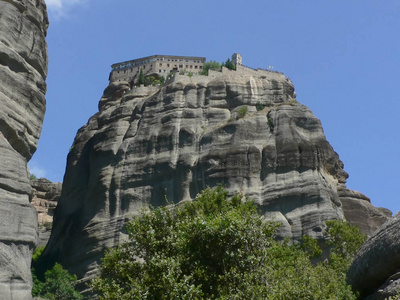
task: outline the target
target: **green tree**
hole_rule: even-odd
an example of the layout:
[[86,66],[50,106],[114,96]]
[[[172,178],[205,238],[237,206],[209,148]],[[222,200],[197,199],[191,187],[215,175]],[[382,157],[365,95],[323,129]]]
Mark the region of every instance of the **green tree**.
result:
[[143,71],[143,69],[140,69],[139,77],[138,82],[140,84],[145,84],[145,77]]
[[223,62],[223,66],[224,66],[229,69],[232,70],[236,70],[236,65],[232,62],[230,58],[228,58],[224,64]]
[[131,241],[107,252],[102,261],[101,275],[92,282],[93,289],[103,299],[280,299],[356,299],[343,276],[338,276],[336,268],[332,268],[328,261],[313,265],[310,260],[321,253],[315,240],[304,238],[302,243],[280,242],[274,239],[278,227],[277,223],[267,222],[258,212],[255,204],[238,193],[229,199],[228,192],[221,187],[213,189],[208,188],[198,195],[194,201],[170,207],[162,207],[146,212],[128,223],[126,228]]
[[357,227],[353,226],[346,222],[339,220],[332,221],[326,221],[327,226],[326,233],[328,239],[327,243],[331,248],[329,259],[332,267],[337,269],[338,273],[340,273],[343,277],[346,273],[354,257],[361,245],[365,242],[367,238]]
[[153,82],[157,79],[153,76],[146,76],[144,80],[145,87],[146,86],[148,86],[153,84]]
[[34,283],[32,291],[32,295],[35,297],[43,297],[44,299],[55,300],[79,300],[84,298],[74,287],[76,283],[77,279],[76,275],[70,275],[68,271],[63,268],[60,264],[56,263],[52,269],[46,271],[44,275],[45,281],[43,282],[39,281],[35,274],[33,272],[33,279]]
[[211,69],[217,70],[221,70],[221,64],[220,64],[217,62],[212,60],[208,62],[206,62],[203,64],[203,68],[201,72],[199,73],[202,75],[208,75],[208,71]]

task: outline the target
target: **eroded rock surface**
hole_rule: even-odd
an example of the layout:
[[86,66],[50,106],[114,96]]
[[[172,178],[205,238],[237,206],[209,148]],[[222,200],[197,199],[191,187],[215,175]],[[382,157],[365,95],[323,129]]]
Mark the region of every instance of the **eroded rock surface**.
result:
[[376,300],[387,299],[391,296],[396,296],[400,291],[400,213],[397,213],[396,215],[376,231],[359,250],[348,272],[348,279],[353,288],[359,291],[362,298],[370,300]]
[[40,134],[45,110],[45,100],[47,65],[47,48],[45,39],[48,23],[46,8],[44,0],[0,0],[0,167],[0,299],[30,299],[32,283],[30,267],[32,252],[37,242],[37,213],[30,203],[31,189],[27,167],[27,162],[35,152]]
[[[123,82],[113,83],[107,87],[99,104],[99,110],[78,133],[69,156],[62,194],[54,218],[53,232],[42,260],[50,264],[59,260],[69,271],[87,279],[93,275],[104,250],[124,240],[125,236],[121,231],[126,221],[139,213],[142,207],[166,205],[165,195],[170,203],[193,199],[206,186],[215,186],[221,182],[231,193],[238,191],[251,196],[261,207],[266,217],[283,222],[280,234],[296,239],[305,234],[318,238],[322,238],[326,220],[344,218],[341,196],[370,203],[358,194],[347,190],[345,186],[347,175],[339,158],[325,138],[320,122],[309,109],[296,101],[293,83],[282,74],[272,73],[267,76],[259,76],[231,71],[216,77],[177,76],[170,83],[162,87],[139,87],[129,90],[128,84]],[[365,211],[359,211],[360,215],[366,215]]]
[[37,247],[41,247],[46,245],[50,236],[53,219],[54,212],[61,194],[62,183],[58,182],[52,182],[44,178],[38,178],[40,179],[31,180],[32,192],[32,204],[36,210],[38,215],[38,226],[39,224],[38,233],[38,243]]

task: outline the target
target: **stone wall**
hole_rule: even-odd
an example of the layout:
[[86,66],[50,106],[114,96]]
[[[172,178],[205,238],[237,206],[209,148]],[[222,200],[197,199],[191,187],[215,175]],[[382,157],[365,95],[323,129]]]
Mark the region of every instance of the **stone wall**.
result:
[[110,82],[123,81],[129,82],[131,86],[137,83],[141,68],[145,76],[155,74],[159,76],[167,77],[170,72],[174,70],[176,71],[199,72],[202,70],[205,58],[203,57],[175,56],[156,55],[112,65],[113,70],[110,74]]

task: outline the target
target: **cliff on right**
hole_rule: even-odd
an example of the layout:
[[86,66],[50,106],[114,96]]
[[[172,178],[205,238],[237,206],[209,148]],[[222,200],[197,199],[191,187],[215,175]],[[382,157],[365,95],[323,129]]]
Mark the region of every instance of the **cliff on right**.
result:
[[360,299],[372,300],[391,299],[390,297],[399,295],[400,291],[400,213],[397,213],[394,217],[389,220],[374,233],[361,248],[357,254],[348,272],[348,281],[360,294]]

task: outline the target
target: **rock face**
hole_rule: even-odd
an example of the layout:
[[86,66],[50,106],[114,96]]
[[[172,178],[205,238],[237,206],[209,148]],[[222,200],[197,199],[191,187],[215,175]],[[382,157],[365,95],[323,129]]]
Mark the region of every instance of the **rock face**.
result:
[[46,8],[44,0],[0,0],[0,166],[0,299],[30,299],[32,283],[30,267],[32,253],[37,241],[37,214],[30,202],[31,189],[27,167],[27,162],[35,151],[40,134],[45,110],[45,99],[47,67],[47,48],[45,39],[48,23]]
[[53,183],[45,178],[41,178],[39,179],[31,180],[32,192],[32,204],[36,210],[38,215],[39,234],[38,238],[38,243],[37,247],[41,247],[46,245],[50,236],[53,219],[54,212],[61,194],[62,183],[58,182]]
[[32,204],[38,212],[38,224],[42,225],[46,223],[52,223],[53,219],[54,211],[57,205],[59,199],[61,195],[62,183],[58,182],[52,182],[43,177],[39,179],[31,180],[32,192]]
[[400,213],[399,213],[377,230],[374,234],[361,248],[357,254],[348,272],[348,279],[353,288],[359,291],[361,296],[366,299],[373,300],[388,299],[388,297],[397,295],[400,291]]
[[[52,235],[44,253],[43,262],[51,263],[57,261],[85,280],[93,275],[104,250],[124,240],[125,236],[121,231],[126,221],[139,213],[142,207],[166,205],[165,196],[170,203],[193,199],[206,186],[215,186],[221,182],[231,193],[238,191],[248,195],[259,204],[266,217],[283,222],[280,234],[296,239],[305,234],[321,239],[326,220],[344,218],[341,198],[345,197],[349,202],[364,203],[366,208],[374,209],[365,196],[348,190],[345,186],[347,175],[339,158],[325,138],[320,122],[309,109],[296,101],[293,84],[284,74],[242,70],[238,72],[225,70],[218,75],[188,77],[177,74],[171,81],[162,87],[139,87],[129,90],[128,84],[123,82],[111,83],[104,92],[99,104],[99,111],[79,130],[68,158],[67,168],[61,197],[55,213]],[[375,208],[374,213],[386,220],[385,215]],[[360,218],[367,217],[368,211],[359,211]],[[376,223],[367,223],[367,231],[372,230]]]

